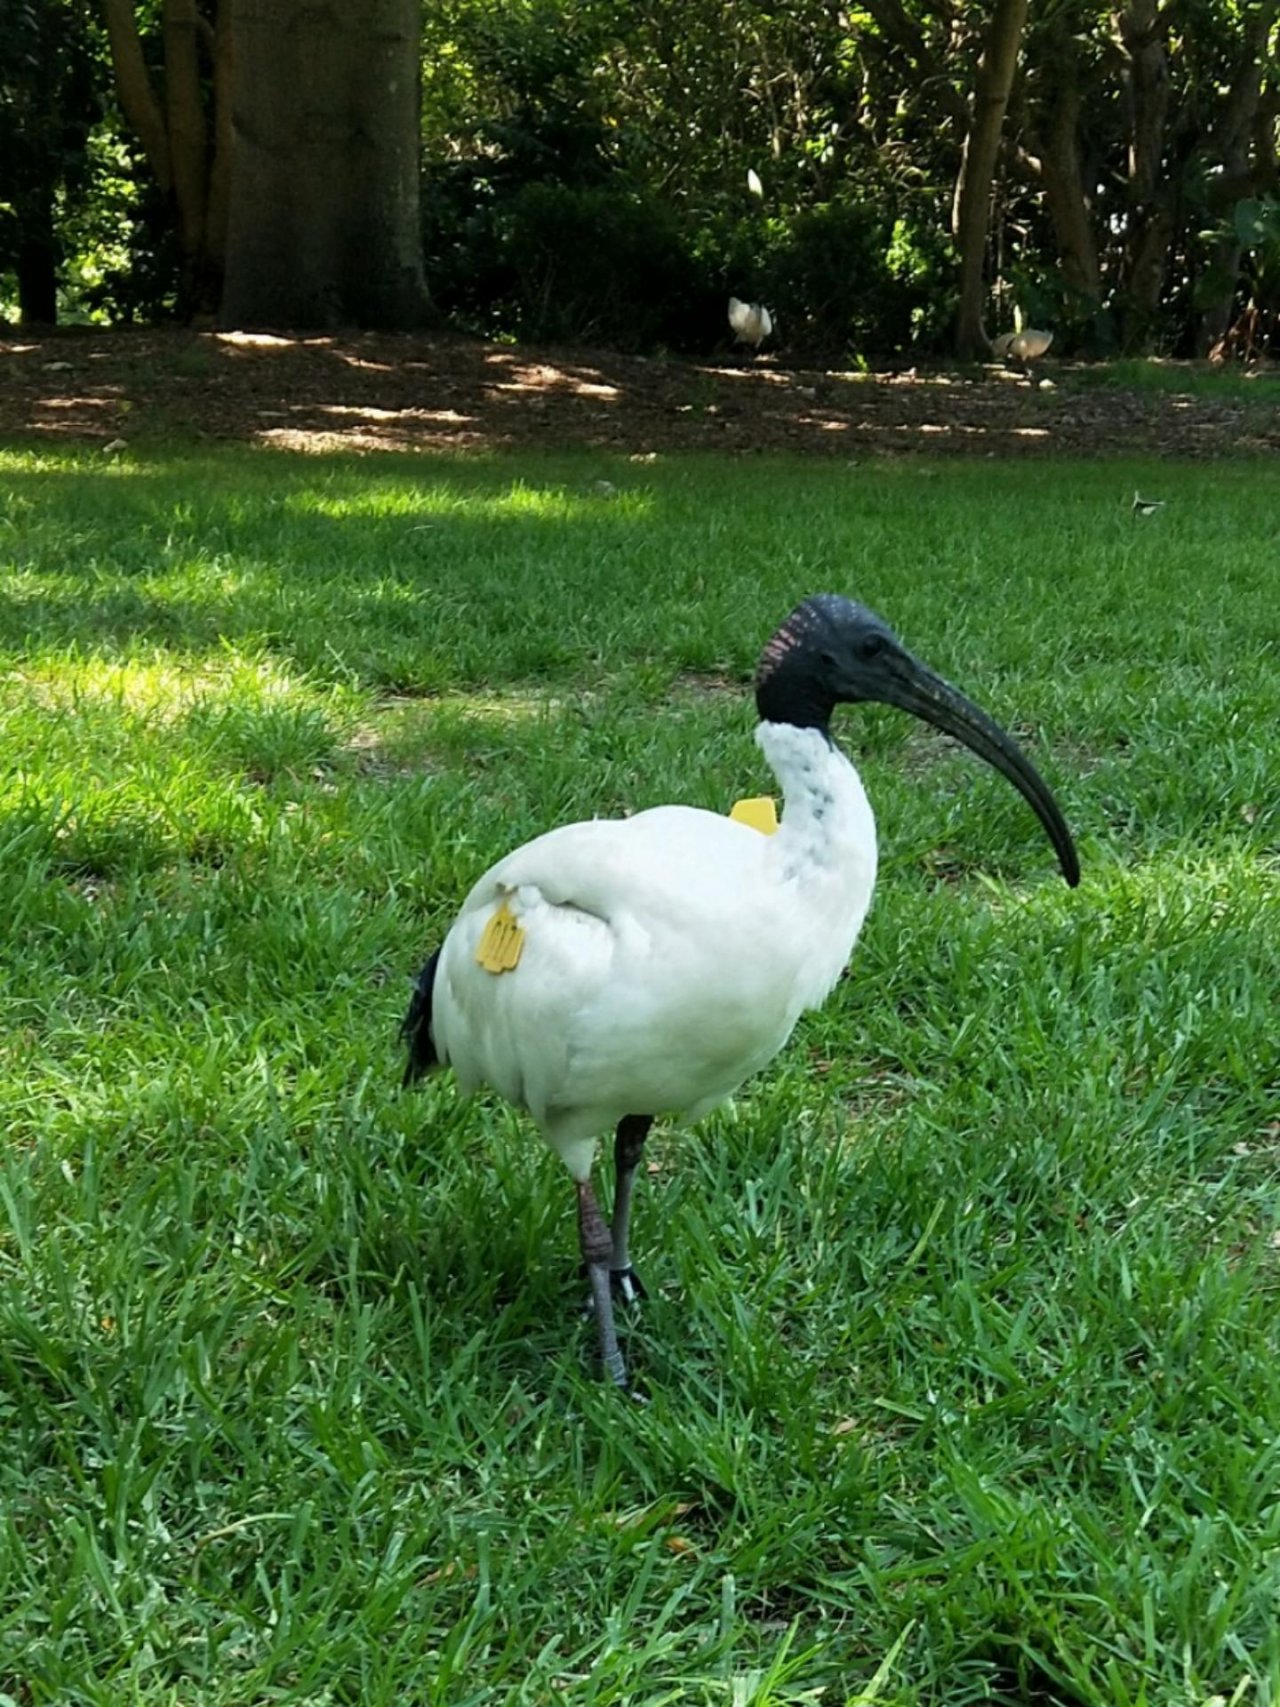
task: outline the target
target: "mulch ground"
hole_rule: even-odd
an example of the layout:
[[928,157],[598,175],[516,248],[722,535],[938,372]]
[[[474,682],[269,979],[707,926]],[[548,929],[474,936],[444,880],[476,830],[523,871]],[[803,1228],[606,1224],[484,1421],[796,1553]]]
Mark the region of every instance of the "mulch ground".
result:
[[781,357],[704,362],[498,345],[452,336],[295,336],[162,330],[11,335],[0,340],[0,437],[18,441],[128,443],[194,438],[316,450],[489,449],[503,447],[593,447],[642,457],[672,450],[711,449],[745,454],[779,450],[822,455],[930,454],[980,456],[1136,453],[1198,458],[1280,451],[1280,377],[1262,373],[1246,400],[1164,390],[1087,387],[1082,371],[1048,359],[1029,377],[990,367],[965,372],[917,371],[848,374],[787,367]]

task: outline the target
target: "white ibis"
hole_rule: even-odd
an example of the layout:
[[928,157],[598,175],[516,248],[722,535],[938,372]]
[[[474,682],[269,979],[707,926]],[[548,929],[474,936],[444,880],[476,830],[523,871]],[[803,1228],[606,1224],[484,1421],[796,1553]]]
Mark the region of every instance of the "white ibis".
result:
[[1013,360],[1025,368],[1045,355],[1053,343],[1053,332],[1028,328],[999,335],[992,343],[992,352],[995,359],[1002,361]]
[[[844,970],[869,907],[877,871],[876,825],[857,771],[831,739],[830,720],[837,704],[879,701],[905,709],[960,740],[1007,777],[1038,813],[1071,886],[1080,879],[1075,845],[1052,793],[1014,741],[979,708],[909,653],[873,611],[829,593],[804,600],[767,642],[756,674],[757,740],[782,788],[785,813],[773,835],[709,811],[676,805],[558,827],[513,851],[476,882],[441,947],[421,972],[402,1031],[409,1048],[406,1084],[439,1062],[452,1067],[464,1093],[486,1086],[531,1116],[576,1181],[580,1243],[590,1282],[604,1369],[620,1388],[629,1382],[614,1323],[613,1294],[630,1301],[644,1294],[630,1262],[629,1223],[634,1176],[652,1119],[666,1112],[694,1121],[721,1102],[782,1049],[802,1011],[821,1005]],[[601,1135],[615,1131],[616,1184],[610,1227],[592,1190],[591,1172]]]
[[773,332],[773,321],[769,310],[760,303],[746,303],[731,295],[729,300],[728,313],[729,322],[737,340],[751,345],[754,352],[758,351],[760,344]]

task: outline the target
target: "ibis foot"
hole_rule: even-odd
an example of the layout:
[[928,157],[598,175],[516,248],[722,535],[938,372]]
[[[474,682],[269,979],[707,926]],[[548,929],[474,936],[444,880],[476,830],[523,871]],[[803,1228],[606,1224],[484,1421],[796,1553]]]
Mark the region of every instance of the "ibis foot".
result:
[[635,1305],[648,1297],[647,1289],[638,1274],[632,1266],[628,1265],[624,1268],[610,1268],[610,1284],[613,1298],[629,1305]]
[[[608,1270],[611,1296],[614,1302],[634,1307],[649,1296],[647,1288],[634,1268],[629,1265],[624,1268],[612,1268]],[[588,1292],[579,1312],[585,1320],[596,1313],[594,1292]],[[587,1278],[591,1272],[585,1263],[580,1266],[580,1273]]]

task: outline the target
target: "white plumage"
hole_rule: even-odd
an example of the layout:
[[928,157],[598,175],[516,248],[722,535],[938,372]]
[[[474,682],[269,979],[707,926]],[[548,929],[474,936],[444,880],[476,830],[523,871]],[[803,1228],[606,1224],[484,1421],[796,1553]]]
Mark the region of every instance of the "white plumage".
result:
[[[783,1048],[801,1012],[824,1001],[847,963],[871,902],[878,862],[874,818],[856,770],[831,739],[829,721],[836,704],[876,699],[910,710],[960,739],[1006,775],[1034,806],[1057,849],[1068,883],[1079,880],[1075,846],[1051,794],[1014,742],[977,707],[908,653],[875,614],[836,595],[817,595],[799,606],[766,644],[757,677],[758,741],[783,790],[784,818],[773,835],[718,814],[685,806],[662,806],[623,820],[593,820],[553,830],[506,855],[474,885],[441,948],[422,971],[403,1029],[410,1051],[406,1082],[439,1063],[452,1067],[464,1093],[486,1086],[531,1116],[577,1182],[580,1244],[591,1283],[603,1364],[618,1386],[628,1385],[613,1316],[613,1291],[629,1299],[644,1295],[628,1250],[632,1186],[648,1128],[659,1113],[695,1120],[728,1096]],[[616,1187],[611,1225],[605,1224],[590,1181],[599,1138],[615,1130]]]
[[1053,332],[1029,328],[1002,334],[993,341],[992,348],[993,356],[998,360],[1014,360],[1025,365],[1039,359],[1047,353],[1053,342]]
[[[499,861],[472,889],[441,951],[433,1010],[435,1047],[467,1092],[485,1084],[530,1113],[577,1181],[588,1178],[599,1138],[629,1114],[662,1112],[695,1120],[729,1095],[782,1048],[802,1010],[822,1003],[847,963],[870,902],[877,865],[872,812],[854,767],[819,731],[764,723],[756,736],[785,792],[785,814],[778,833],[770,837],[715,813],[679,806],[658,807],[625,820],[593,820],[550,831]],[[527,935],[516,972],[495,977],[476,961],[480,935],[504,898]]]
[[732,295],[729,300],[728,315],[730,326],[738,340],[751,345],[756,351],[764,339],[770,336],[773,330],[773,320],[769,310],[762,304],[744,302]]

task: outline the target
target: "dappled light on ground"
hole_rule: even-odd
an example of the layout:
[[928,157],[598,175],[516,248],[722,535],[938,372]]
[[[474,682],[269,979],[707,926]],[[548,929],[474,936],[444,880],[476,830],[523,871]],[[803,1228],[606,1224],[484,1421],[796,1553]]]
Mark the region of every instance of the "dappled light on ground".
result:
[[1083,369],[1048,360],[1030,377],[992,365],[958,371],[851,372],[789,369],[785,351],[756,360],[731,356],[704,362],[593,351],[531,350],[452,337],[357,334],[299,337],[270,334],[151,331],[52,335],[0,341],[0,433],[41,440],[84,439],[115,456],[136,443],[190,436],[255,443],[294,452],[591,447],[637,455],[705,448],[739,454],[783,450],[830,455],[901,454],[920,449],[952,455],[1149,452],[1199,457],[1280,448],[1273,375],[1246,387],[1189,367],[1132,374]]

